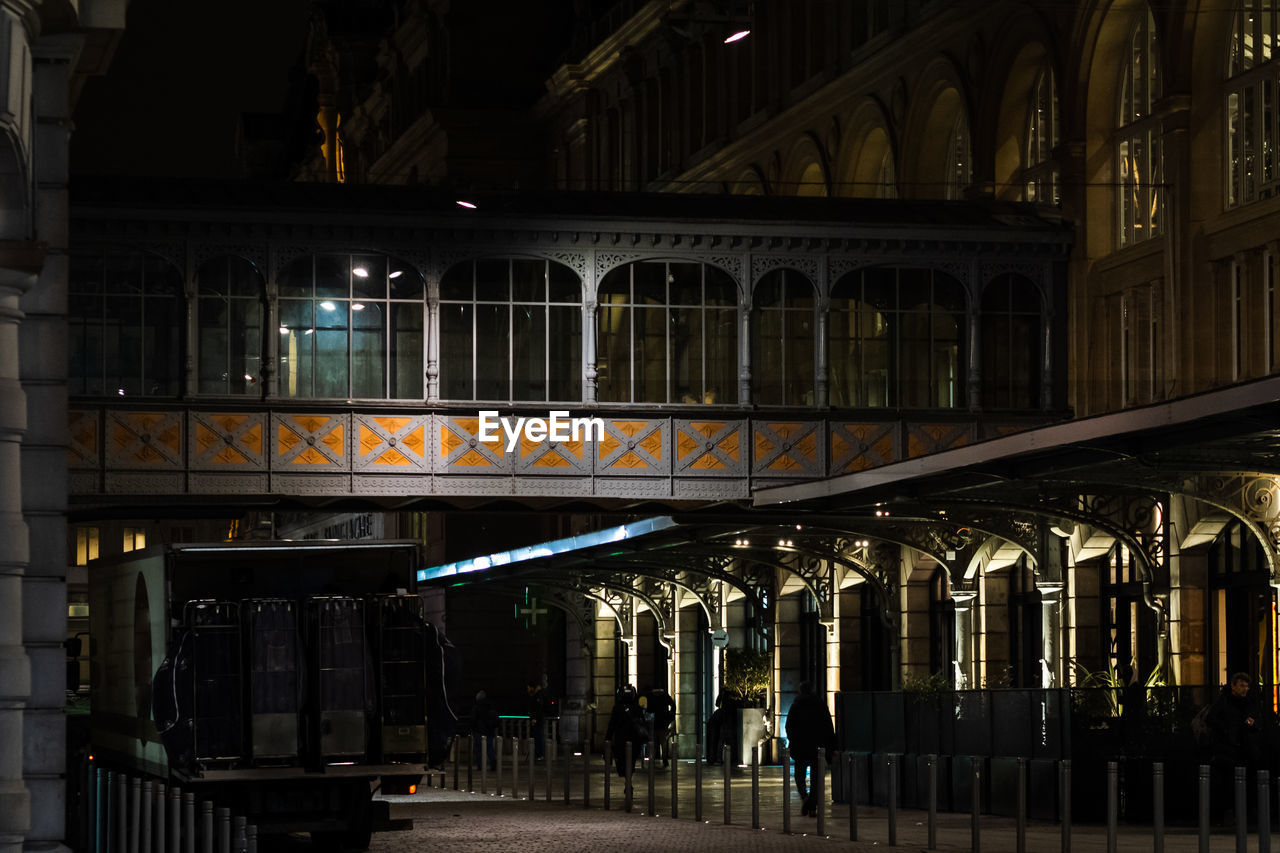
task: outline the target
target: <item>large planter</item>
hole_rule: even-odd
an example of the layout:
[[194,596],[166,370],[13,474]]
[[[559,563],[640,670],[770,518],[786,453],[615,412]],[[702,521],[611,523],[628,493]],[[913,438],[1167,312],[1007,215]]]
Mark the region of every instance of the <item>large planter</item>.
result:
[[733,764],[747,764],[751,763],[752,749],[756,744],[769,738],[768,712],[766,708],[742,707],[733,709],[733,733],[729,740]]

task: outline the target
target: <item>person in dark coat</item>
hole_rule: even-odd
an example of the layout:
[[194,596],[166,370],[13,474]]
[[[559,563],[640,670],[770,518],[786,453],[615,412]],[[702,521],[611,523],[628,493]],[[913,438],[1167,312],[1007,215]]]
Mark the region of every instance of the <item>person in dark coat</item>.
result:
[[1212,799],[1214,820],[1223,820],[1232,803],[1231,784],[1235,767],[1247,767],[1247,778],[1253,779],[1258,768],[1268,766],[1267,743],[1273,715],[1264,705],[1260,693],[1254,688],[1250,676],[1242,672],[1236,672],[1209,709],[1206,722],[1211,738],[1214,789]]
[[720,764],[722,760],[723,748],[726,742],[726,710],[724,706],[724,699],[722,695],[718,695],[715,701],[715,709],[707,721],[707,734],[706,738],[707,750],[706,764],[711,765]]
[[526,685],[527,697],[527,714],[529,718],[530,734],[534,741],[534,754],[535,760],[542,760],[545,754],[546,732],[548,713],[548,696],[539,680],[529,680]]
[[496,769],[495,750],[495,737],[499,721],[496,708],[483,689],[476,694],[471,716],[471,727],[475,765],[479,766],[482,759],[482,747],[488,769],[492,770]]
[[[639,706],[636,688],[632,685],[625,685],[617,694],[607,727],[605,736],[611,743],[617,771],[620,776],[627,777],[633,771],[635,759],[639,757],[642,749],[648,738],[647,727],[643,709]],[[632,746],[632,762],[630,767],[627,766],[625,751],[628,741]]]
[[654,741],[652,751],[653,756],[662,760],[663,767],[669,767],[670,749],[669,740],[671,727],[676,718],[676,706],[674,700],[663,687],[657,686],[647,690],[644,702],[647,712],[652,715]]
[[803,801],[802,814],[806,816],[816,816],[818,805],[816,793],[812,788],[816,786],[816,777],[810,780],[814,785],[806,786],[806,777],[816,772],[816,765],[819,749],[832,750],[835,745],[834,731],[830,715],[824,702],[815,692],[812,682],[804,681],[798,686],[799,694],[789,709],[785,725],[785,731],[794,765],[794,778],[799,794]]

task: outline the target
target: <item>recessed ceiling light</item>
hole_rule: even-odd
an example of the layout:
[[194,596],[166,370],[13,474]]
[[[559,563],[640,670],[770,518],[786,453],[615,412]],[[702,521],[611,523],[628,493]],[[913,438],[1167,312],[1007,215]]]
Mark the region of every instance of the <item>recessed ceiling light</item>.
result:
[[319,303],[319,307],[327,311],[332,311],[336,309],[336,305],[331,301],[325,301]]
[[366,278],[370,275],[367,269],[363,267],[353,267],[352,272],[356,277],[362,278]]
[[733,43],[741,40],[745,38],[750,34],[750,29],[738,31],[728,36],[724,39],[724,43],[727,44]]
[[352,303],[352,311],[360,311],[365,309],[365,305],[361,303]]
[[469,209],[477,209],[477,205],[469,201],[463,200],[457,200],[456,203],[458,206]]
[[403,270],[395,270],[390,273],[389,276],[390,279],[395,279],[399,277],[403,274]]

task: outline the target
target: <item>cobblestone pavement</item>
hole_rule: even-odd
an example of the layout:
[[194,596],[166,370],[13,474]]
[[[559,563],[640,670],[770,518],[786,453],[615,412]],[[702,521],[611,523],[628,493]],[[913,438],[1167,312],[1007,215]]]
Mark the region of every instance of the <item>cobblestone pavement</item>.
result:
[[[888,847],[889,833],[886,809],[861,806],[858,810],[859,842],[849,842],[848,806],[829,803],[822,837],[817,834],[817,820],[801,816],[798,796],[789,788],[792,835],[782,833],[783,788],[780,767],[762,767],[760,773],[760,830],[752,829],[750,772],[742,769],[732,778],[730,825],[724,823],[721,768],[705,768],[702,822],[694,821],[693,763],[679,763],[679,819],[671,819],[670,771],[658,769],[655,774],[654,816],[648,815],[648,776],[642,772],[636,776],[632,812],[624,812],[622,780],[612,776],[610,810],[603,810],[603,769],[597,756],[591,783],[591,808],[583,809],[581,759],[576,759],[570,779],[571,804],[564,805],[562,764],[553,768],[551,802],[546,801],[546,770],[537,766],[533,799],[529,801],[527,767],[521,766],[518,798],[512,798],[509,768],[504,777],[504,797],[497,797],[494,777],[486,779],[487,793],[480,793],[479,773],[471,777],[476,791],[467,793],[465,771],[459,771],[459,791],[453,791],[451,770],[445,777],[447,788],[424,788],[411,797],[387,797],[393,818],[412,818],[412,831],[376,834],[371,849],[375,853],[436,850],[457,853],[480,851],[552,851],[560,853],[673,853],[680,851],[864,851]],[[938,815],[938,851],[966,851],[972,848],[971,823],[968,815],[944,813]],[[1016,851],[1015,821],[984,814],[981,821],[981,851]],[[924,850],[927,843],[927,813],[913,810],[898,811],[896,840],[901,850]],[[1031,823],[1026,833],[1026,851],[1060,851],[1061,831],[1057,824]],[[1072,830],[1072,851],[1106,851],[1105,826],[1076,826]],[[1119,851],[1153,850],[1150,827],[1120,827]],[[1178,827],[1167,832],[1164,848],[1172,853],[1190,853],[1198,848],[1194,829]],[[1210,849],[1216,853],[1236,850],[1234,832],[1220,829],[1212,836]],[[1256,835],[1249,840],[1249,851],[1258,850]]]

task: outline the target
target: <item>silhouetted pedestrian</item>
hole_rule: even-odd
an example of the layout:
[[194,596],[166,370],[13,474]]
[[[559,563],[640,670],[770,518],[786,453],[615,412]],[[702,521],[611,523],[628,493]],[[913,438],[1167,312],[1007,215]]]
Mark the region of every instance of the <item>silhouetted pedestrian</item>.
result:
[[829,713],[823,700],[817,696],[812,683],[804,680],[799,686],[799,694],[789,709],[785,725],[785,730],[791,755],[794,762],[794,780],[803,802],[802,815],[816,816],[818,805],[815,790],[817,778],[811,778],[807,787],[805,778],[815,770],[819,749],[833,750],[835,745],[834,731]]

